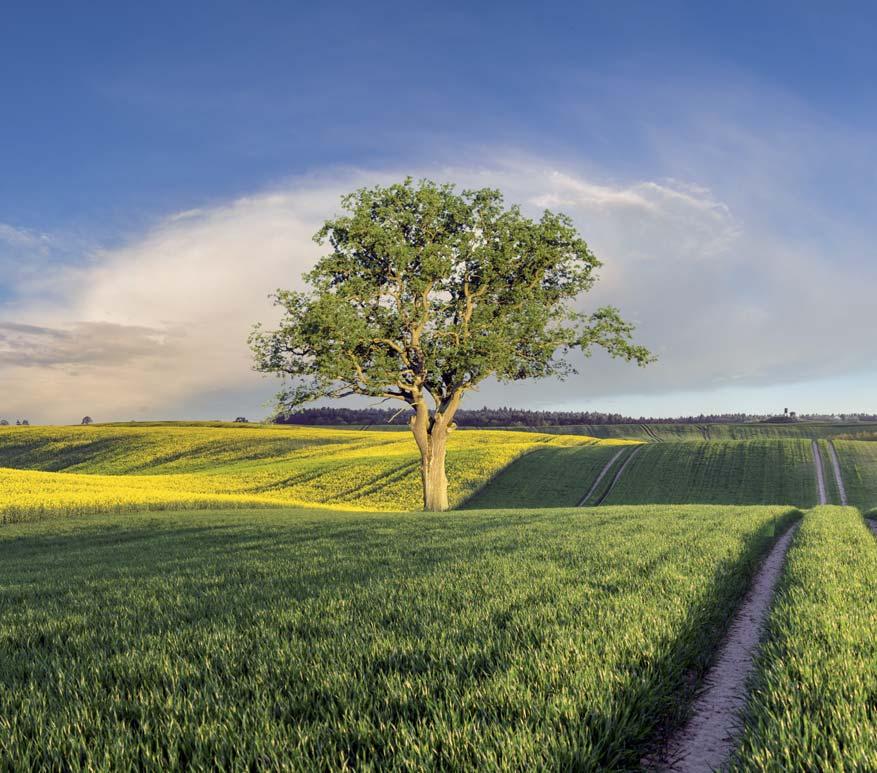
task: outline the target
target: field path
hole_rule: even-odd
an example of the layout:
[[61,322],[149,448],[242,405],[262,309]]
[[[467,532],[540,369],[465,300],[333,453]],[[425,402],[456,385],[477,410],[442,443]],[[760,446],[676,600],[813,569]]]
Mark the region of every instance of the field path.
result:
[[841,505],[848,506],[848,499],[843,480],[838,456],[833,441],[829,439],[828,444],[832,466],[840,497]]
[[607,498],[615,487],[622,476],[626,468],[634,457],[641,451],[644,446],[639,444],[627,458],[626,458],[607,489],[597,502],[595,504],[598,506],[602,504]]
[[817,441],[813,439],[812,443],[813,459],[815,467],[818,491],[818,505],[824,505],[828,504],[822,457]]
[[754,659],[787,551],[798,524],[794,524],[778,539],[759,569],[748,593],[735,615],[716,661],[705,676],[701,693],[694,703],[691,717],[686,725],[672,737],[657,761],[644,760],[647,769],[685,773],[701,773],[722,768],[730,759],[742,729],[742,714],[747,701],[747,684],[754,666]]
[[577,505],[579,507],[583,507],[587,501],[591,498],[600,483],[619,457],[627,450],[624,446],[617,453],[613,455],[600,472],[586,495],[581,499]]

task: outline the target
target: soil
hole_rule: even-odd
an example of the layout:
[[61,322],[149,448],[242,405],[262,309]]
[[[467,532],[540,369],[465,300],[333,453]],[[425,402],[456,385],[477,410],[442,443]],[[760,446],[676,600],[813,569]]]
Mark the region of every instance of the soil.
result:
[[812,443],[813,458],[816,471],[817,484],[818,488],[818,505],[824,505],[828,504],[822,457],[817,441],[813,440]]
[[788,547],[797,528],[797,524],[788,529],[777,541],[757,572],[747,596],[737,611],[715,662],[704,678],[700,693],[694,702],[689,722],[669,739],[656,759],[644,760],[644,766],[650,770],[695,773],[720,769],[728,763],[742,731],[742,714],[748,698],[747,686],[754,667],[754,661]]
[[843,480],[838,455],[833,442],[829,441],[830,456],[833,470],[839,492],[841,503],[841,505],[846,506],[848,505],[848,499]]

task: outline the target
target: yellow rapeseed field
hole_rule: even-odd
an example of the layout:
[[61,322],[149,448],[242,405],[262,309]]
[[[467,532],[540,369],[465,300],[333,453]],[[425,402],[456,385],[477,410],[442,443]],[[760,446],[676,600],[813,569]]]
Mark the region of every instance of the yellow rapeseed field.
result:
[[[289,506],[321,506],[342,509],[384,511],[415,510],[420,507],[418,456],[409,432],[344,430],[304,427],[237,427],[170,424],[158,426],[0,427],[0,522],[29,520],[51,514],[216,507]],[[449,446],[448,469],[452,503],[460,503],[516,457],[544,444],[569,446],[605,442],[586,437],[503,431],[460,431],[453,434]]]

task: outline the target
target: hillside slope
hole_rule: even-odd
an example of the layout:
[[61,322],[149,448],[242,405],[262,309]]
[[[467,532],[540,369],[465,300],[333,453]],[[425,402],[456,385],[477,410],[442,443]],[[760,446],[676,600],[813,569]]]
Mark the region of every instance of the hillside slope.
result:
[[[130,509],[140,503],[166,507],[170,502],[207,504],[205,497],[217,495],[252,498],[252,504],[324,505],[367,510],[415,510],[420,508],[419,456],[409,433],[382,433],[298,427],[270,428],[243,428],[171,425],[167,426],[15,427],[0,428],[0,464],[7,494],[0,507],[9,516],[17,507],[18,517],[48,509],[70,507],[74,513],[89,509]],[[512,460],[536,447],[588,447],[599,442],[590,438],[529,433],[473,431],[453,433],[449,443],[448,465],[451,503],[463,501]],[[24,472],[42,471],[43,478],[26,477]],[[61,477],[44,477],[51,472]]]
[[657,443],[645,446],[632,461],[606,500],[605,504],[686,503],[727,504],[784,504],[806,507],[816,504],[817,492],[811,440],[780,440],[760,439],[747,441],[732,441]]
[[632,444],[628,441],[607,441],[603,443],[583,446],[558,447],[548,446],[536,449],[516,460],[497,474],[495,478],[464,503],[463,507],[467,509],[533,507],[572,507],[579,504],[603,469],[622,448]]
[[[801,422],[786,424],[754,423],[738,424],[628,424],[604,425],[576,425],[536,428],[532,431],[548,434],[575,434],[598,438],[616,438],[633,439],[647,442],[678,441],[728,440],[816,438],[828,438],[841,435],[861,433],[877,429],[877,425],[866,423]],[[531,431],[526,428],[520,428],[524,431]]]

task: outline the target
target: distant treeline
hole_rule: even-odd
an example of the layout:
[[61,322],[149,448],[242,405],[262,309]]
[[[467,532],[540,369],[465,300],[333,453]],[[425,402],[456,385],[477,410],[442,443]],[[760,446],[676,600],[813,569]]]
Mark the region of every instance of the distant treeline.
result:
[[[670,418],[636,417],[625,416],[621,414],[600,412],[540,411],[509,408],[483,408],[474,410],[459,410],[454,419],[459,426],[482,427],[539,427],[580,425],[649,424],[725,424],[764,421],[773,417],[740,413],[713,415],[702,415]],[[371,408],[359,409],[327,407],[317,407],[275,417],[273,422],[281,424],[322,425],[346,425],[355,426],[392,424],[405,424],[411,414],[406,408],[401,414],[398,410]],[[838,417],[847,420],[872,421],[877,420],[877,416],[858,414]],[[798,416],[799,420],[829,419],[834,417]]]

